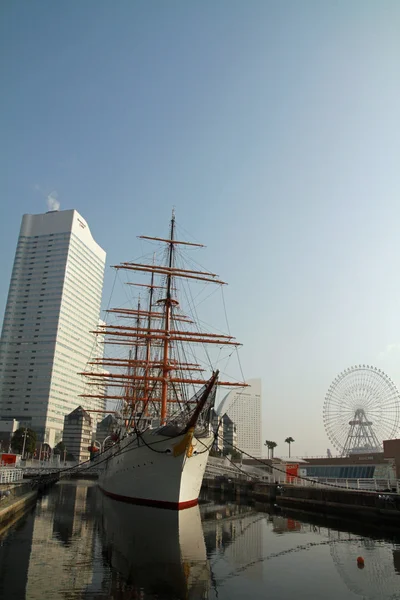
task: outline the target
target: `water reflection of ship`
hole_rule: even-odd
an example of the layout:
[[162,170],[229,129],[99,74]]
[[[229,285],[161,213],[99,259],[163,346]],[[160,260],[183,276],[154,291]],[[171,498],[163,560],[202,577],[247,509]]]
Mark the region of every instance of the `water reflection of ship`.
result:
[[102,515],[101,520],[104,538],[103,542],[104,554],[112,569],[108,592],[109,597],[122,598],[132,598],[134,593],[140,593],[140,598],[160,597],[164,599],[189,597],[195,600],[208,598],[210,583],[210,574],[200,516],[199,507],[195,506],[183,511],[172,511],[150,507],[127,504],[103,496],[102,501]]

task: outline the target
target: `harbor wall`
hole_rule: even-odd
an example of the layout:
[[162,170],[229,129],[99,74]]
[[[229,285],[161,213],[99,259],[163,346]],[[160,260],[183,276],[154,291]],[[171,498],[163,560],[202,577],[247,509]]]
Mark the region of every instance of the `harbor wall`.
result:
[[[24,513],[32,504],[36,502],[38,491],[32,489],[31,485],[27,484],[18,484],[20,485],[0,486],[0,490],[3,494],[0,503],[0,530],[4,528],[8,523],[15,520],[24,514]],[[9,496],[5,496],[3,492],[9,492]]]
[[363,519],[396,522],[400,525],[400,496],[395,494],[353,491],[332,488],[332,489],[308,487],[285,486],[278,490],[276,501],[277,506],[284,508],[293,508],[304,511],[321,513],[326,515],[349,516],[359,520]]
[[298,487],[294,485],[281,485],[273,483],[258,483],[234,480],[230,481],[222,481],[215,479],[204,479],[203,484],[203,490],[209,490],[216,494],[221,494],[232,499],[244,499],[257,502],[274,504],[276,508],[285,508],[312,513],[318,513],[326,515],[342,517],[349,517],[360,520],[375,521],[381,523],[388,523],[400,526],[400,495],[391,493],[381,492],[352,491],[341,488]]

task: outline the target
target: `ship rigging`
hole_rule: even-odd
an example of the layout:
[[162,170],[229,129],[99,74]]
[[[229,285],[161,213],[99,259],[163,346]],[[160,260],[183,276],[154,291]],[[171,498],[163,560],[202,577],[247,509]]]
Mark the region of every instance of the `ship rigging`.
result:
[[[107,314],[118,318],[118,323],[101,325],[94,333],[104,339],[104,345],[129,347],[128,357],[99,357],[88,363],[94,369],[83,373],[92,389],[82,397],[117,401],[129,427],[138,426],[145,416],[159,419],[160,424],[166,424],[167,420],[191,404],[191,393],[195,395],[199,386],[203,386],[207,380],[201,375],[207,371],[203,363],[193,362],[194,350],[188,346],[216,345],[220,348],[227,346],[236,348],[240,345],[232,335],[203,331],[195,320],[182,312],[177,296],[177,280],[199,281],[220,286],[226,285],[216,274],[208,271],[183,268],[177,264],[178,246],[204,248],[202,244],[176,239],[176,221],[173,213],[168,238],[152,237],[143,235],[138,238],[166,245],[163,264],[157,264],[154,259],[150,263],[126,262],[114,266],[115,270],[149,274],[151,279],[148,283],[132,282],[128,284],[147,288],[147,305],[139,298],[136,308],[109,308]],[[245,382],[217,380],[217,385],[245,387]],[[156,276],[161,280],[156,282]]]

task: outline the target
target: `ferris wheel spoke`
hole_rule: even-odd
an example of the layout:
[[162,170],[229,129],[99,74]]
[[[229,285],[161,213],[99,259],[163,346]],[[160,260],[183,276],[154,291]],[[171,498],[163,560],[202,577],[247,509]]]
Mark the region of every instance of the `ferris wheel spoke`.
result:
[[349,452],[357,447],[374,449],[377,442],[381,445],[383,440],[392,437],[397,434],[400,417],[400,395],[394,383],[384,372],[369,365],[358,365],[345,370],[334,379],[326,395],[323,412],[325,428],[330,440],[338,450],[343,452],[345,443]]

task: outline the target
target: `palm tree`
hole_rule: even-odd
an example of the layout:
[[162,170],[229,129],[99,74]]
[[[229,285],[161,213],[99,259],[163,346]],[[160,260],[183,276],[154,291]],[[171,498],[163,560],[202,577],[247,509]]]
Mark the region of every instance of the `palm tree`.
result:
[[266,440],[264,444],[266,447],[267,445],[268,451],[268,460],[270,457],[270,445],[271,441],[267,440]]
[[271,441],[270,444],[271,456],[271,460],[274,456],[274,448],[278,447],[277,446],[277,443],[275,441]]
[[289,459],[291,455],[291,442],[292,444],[295,440],[291,437],[287,437],[285,440],[285,444],[286,442],[289,446]]
[[268,458],[273,458],[274,454],[274,448],[277,447],[277,443],[273,441],[267,440],[266,440],[264,445],[267,446],[268,450]]

